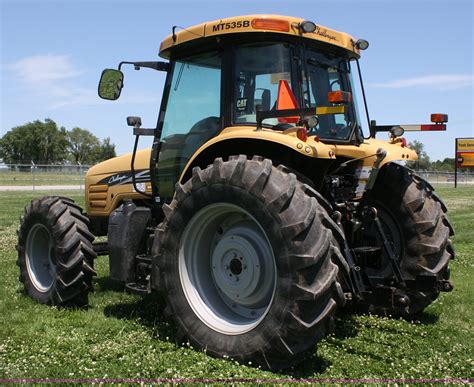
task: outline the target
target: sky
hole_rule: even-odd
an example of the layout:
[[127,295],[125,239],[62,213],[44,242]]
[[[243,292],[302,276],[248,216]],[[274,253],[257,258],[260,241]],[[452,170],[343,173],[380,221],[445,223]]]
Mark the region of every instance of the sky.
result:
[[[361,64],[371,119],[382,125],[430,123],[430,113],[445,113],[449,115],[447,132],[409,133],[405,135],[408,141],[422,141],[432,160],[454,157],[454,138],[459,137],[474,137],[473,0],[365,0],[361,1],[331,0],[271,0],[195,1],[95,0],[0,0],[0,137],[12,128],[39,119],[50,118],[68,129],[79,127],[87,129],[100,138],[111,137],[119,154],[131,151],[133,146],[132,130],[126,124],[126,116],[142,116],[143,127],[155,127],[159,109],[165,74],[147,69],[135,71],[130,67],[125,69],[125,86],[120,99],[114,102],[101,100],[97,95],[97,84],[103,68],[115,68],[121,60],[157,60],[160,42],[170,33],[173,25],[185,27],[226,17],[258,13],[277,14],[301,17],[369,41],[371,47],[362,53]],[[364,118],[362,101],[359,97],[360,117]],[[142,148],[148,146],[150,142],[142,141]]]

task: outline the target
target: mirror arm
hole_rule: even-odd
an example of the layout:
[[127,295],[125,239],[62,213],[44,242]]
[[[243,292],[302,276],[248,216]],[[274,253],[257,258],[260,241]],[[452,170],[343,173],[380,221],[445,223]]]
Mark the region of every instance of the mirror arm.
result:
[[168,72],[170,68],[170,64],[167,62],[155,61],[133,62],[125,61],[123,61],[119,63],[118,69],[121,70],[122,66],[122,65],[129,64],[134,66],[135,70],[139,70],[142,67],[149,68],[153,69],[157,71],[163,71]]
[[134,127],[134,128],[133,132],[135,136],[154,136],[156,131],[156,129],[140,128]]

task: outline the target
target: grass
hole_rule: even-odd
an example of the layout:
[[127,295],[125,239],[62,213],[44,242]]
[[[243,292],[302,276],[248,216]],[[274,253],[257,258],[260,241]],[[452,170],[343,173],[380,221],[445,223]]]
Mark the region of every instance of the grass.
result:
[[[39,305],[23,294],[18,278],[15,247],[18,219],[24,205],[33,198],[33,194],[21,193],[0,193],[0,270],[2,281],[0,287],[0,378],[186,378],[256,378],[260,379],[297,378],[472,378],[473,360],[473,270],[474,188],[438,189],[450,209],[449,216],[456,230],[455,243],[458,258],[450,264],[455,291],[443,295],[422,314],[418,321],[411,322],[368,315],[355,315],[342,311],[338,313],[335,333],[322,341],[315,352],[298,367],[278,373],[267,372],[253,367],[240,365],[230,359],[214,359],[202,352],[176,342],[176,332],[174,326],[163,318],[164,300],[159,296],[141,297],[124,293],[123,287],[108,279],[107,259],[103,257],[95,261],[99,274],[95,281],[95,291],[90,298],[92,307],[88,310],[65,310]],[[82,204],[83,199],[76,195],[75,200]]]
[[35,172],[34,174],[30,172],[20,172],[0,171],[0,186],[28,186],[33,185],[37,186],[48,185],[77,185],[84,184],[85,171],[80,176],[79,172],[75,173],[41,172]]

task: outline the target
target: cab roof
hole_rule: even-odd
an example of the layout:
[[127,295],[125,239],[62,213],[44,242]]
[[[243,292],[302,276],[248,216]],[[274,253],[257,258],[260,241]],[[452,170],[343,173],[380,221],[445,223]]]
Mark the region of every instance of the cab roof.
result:
[[251,15],[231,17],[203,23],[184,29],[177,27],[174,28],[175,32],[166,37],[161,43],[159,55],[164,58],[169,59],[172,49],[192,41],[225,35],[244,33],[275,33],[305,38],[328,44],[346,50],[355,57],[360,57],[360,51],[354,44],[356,40],[348,34],[331,29],[320,25],[316,23],[316,28],[314,32],[302,32],[299,26],[305,19],[286,16],[266,14]]

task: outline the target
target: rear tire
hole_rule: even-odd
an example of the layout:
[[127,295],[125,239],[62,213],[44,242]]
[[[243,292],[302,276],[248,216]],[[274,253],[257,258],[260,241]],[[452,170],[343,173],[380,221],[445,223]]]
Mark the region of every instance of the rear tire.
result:
[[[394,246],[395,252],[401,257],[400,266],[403,277],[407,279],[415,279],[418,274],[436,274],[439,280],[449,280],[449,260],[454,258],[454,251],[450,238],[454,233],[446,215],[447,209],[439,197],[435,194],[434,189],[431,185],[407,169],[393,162],[385,166],[380,172],[370,198],[371,204],[378,209],[379,217]],[[409,307],[403,310],[399,309],[385,308],[373,304],[367,305],[370,311],[383,314],[400,315],[407,317],[420,313],[439,296],[439,291],[424,292],[415,290],[403,291],[410,299]],[[380,270],[371,269],[367,274],[382,277],[392,276],[392,271],[387,259]],[[374,244],[373,230],[371,240],[365,243]],[[380,240],[374,242],[380,244]],[[366,231],[370,234],[370,229]]]
[[92,287],[92,277],[96,274],[93,268],[93,260],[96,256],[92,246],[93,236],[88,229],[88,220],[83,214],[81,208],[70,199],[59,197],[44,197],[33,201],[25,209],[25,213],[21,220],[20,228],[18,232],[18,259],[17,264],[20,269],[20,280],[24,285],[26,293],[35,300],[41,303],[52,305],[74,307],[82,307],[88,305],[88,294]]
[[[333,316],[337,306],[342,306],[346,302],[338,280],[339,266],[346,271],[336,238],[342,237],[339,229],[319,202],[319,194],[301,183],[283,167],[274,167],[271,161],[257,157],[247,161],[246,156],[235,156],[224,162],[220,157],[204,170],[194,168],[192,178],[182,185],[178,184],[174,201],[163,207],[166,219],[158,228],[161,250],[157,258],[169,314],[175,319],[180,332],[192,345],[218,357],[229,357],[244,363],[249,363],[273,370],[285,368],[296,364],[333,328]],[[234,282],[235,276],[241,276],[240,281]]]

